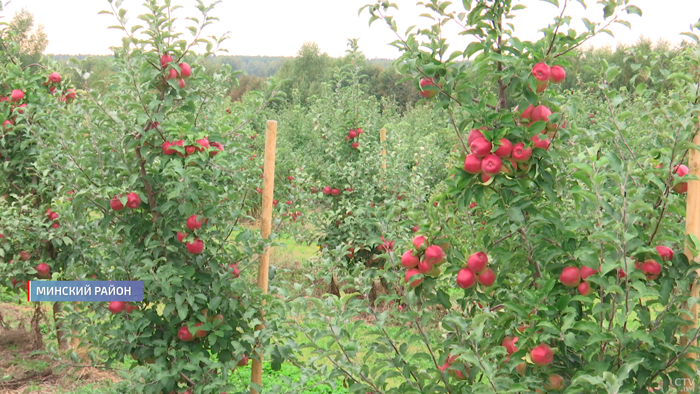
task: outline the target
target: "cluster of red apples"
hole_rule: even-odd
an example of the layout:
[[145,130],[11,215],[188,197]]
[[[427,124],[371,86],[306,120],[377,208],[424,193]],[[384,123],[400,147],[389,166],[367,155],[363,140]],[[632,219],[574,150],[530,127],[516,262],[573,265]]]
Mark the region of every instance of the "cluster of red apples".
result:
[[[683,164],[675,166],[674,170],[674,174],[681,178],[689,173],[689,168]],[[687,182],[682,182],[674,186],[673,189],[676,193],[686,193],[688,189],[688,185]],[[663,165],[659,164],[656,168],[660,168]]]
[[488,287],[492,286],[496,279],[496,276],[493,270],[487,267],[488,263],[488,256],[483,252],[476,252],[469,256],[467,260],[467,266],[462,268],[458,273],[456,281],[458,286],[463,289],[467,289],[473,287],[477,282],[483,286]]
[[558,84],[564,81],[566,77],[565,71],[562,67],[557,65],[550,67],[545,63],[541,62],[532,67],[532,75],[534,75],[536,79],[536,89],[537,93],[544,92],[548,86],[550,82]]
[[[141,200],[138,194],[131,192],[133,193],[127,193],[127,198],[126,207],[133,209],[137,208],[141,204]],[[112,210],[117,211],[122,211],[125,207],[118,196],[114,196],[110,202],[110,206]]]
[[60,227],[60,223],[58,222],[59,214],[53,211],[49,208],[46,212],[46,216],[49,221],[52,221],[51,227],[54,229],[58,229]]
[[421,274],[436,277],[440,274],[440,270],[439,266],[443,264],[446,256],[442,247],[438,245],[428,245],[428,241],[426,237],[422,236],[416,236],[413,240],[414,249],[406,251],[402,256],[401,262],[403,267],[407,269],[405,276],[405,284],[410,282],[410,286],[414,288],[422,284],[423,278],[410,281],[409,279],[415,275]]
[[322,189],[322,193],[325,195],[337,196],[340,194],[340,190],[337,188],[331,188],[330,186],[326,186]]
[[[208,219],[204,218],[199,219],[197,215],[192,215],[186,220],[186,225],[189,230],[193,232],[196,230],[201,229],[203,223],[207,223]],[[204,245],[203,241],[196,237],[192,242],[187,242],[186,245],[187,251],[192,254],[198,254],[202,253],[204,249]],[[177,236],[177,240],[182,243],[188,235],[188,234],[178,230]]]
[[130,313],[132,311],[139,308],[137,306],[129,304],[129,302],[119,301],[112,301],[110,302],[109,303],[108,310],[113,314],[117,314],[126,311],[126,313]]
[[167,74],[165,77],[166,80],[172,79],[176,79],[180,88],[185,88],[185,83],[184,79],[189,77],[191,74],[191,68],[188,64],[183,62],[178,65],[180,69],[180,73],[174,68],[168,68],[173,62],[173,57],[167,54],[163,54],[160,59],[161,69],[164,70],[168,70]]
[[24,114],[24,109],[27,105],[26,103],[18,104],[25,99],[25,93],[21,90],[16,89],[11,92],[9,96],[0,96],[0,103],[5,102],[11,103],[11,111],[14,116],[10,119],[6,119],[2,124],[2,128],[6,131],[10,130],[16,121],[16,114]]
[[176,154],[181,157],[189,156],[198,152],[203,152],[209,150],[209,156],[213,157],[224,150],[223,144],[216,142],[211,142],[205,137],[196,141],[196,145],[189,145],[184,147],[185,152],[184,154],[173,148],[177,146],[183,147],[184,143],[184,140],[180,140],[172,142],[167,141],[163,142],[162,147],[163,154],[168,155],[172,155]]
[[351,147],[356,150],[359,146],[359,135],[363,133],[363,130],[360,128],[355,128],[357,129],[352,129],[348,131],[348,135],[346,137],[346,142],[351,142]]

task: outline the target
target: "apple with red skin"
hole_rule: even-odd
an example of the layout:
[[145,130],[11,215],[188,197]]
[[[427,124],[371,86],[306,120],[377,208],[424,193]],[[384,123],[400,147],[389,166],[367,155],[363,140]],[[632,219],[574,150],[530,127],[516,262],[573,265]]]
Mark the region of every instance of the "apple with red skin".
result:
[[541,344],[534,348],[530,352],[530,357],[534,364],[538,366],[545,366],[550,364],[553,360],[553,354],[551,349],[545,344]]
[[424,256],[424,260],[431,265],[438,265],[444,261],[446,256],[443,250],[440,246],[436,245],[431,245],[426,248]]
[[420,251],[422,249],[420,248],[425,248],[427,242],[427,238],[423,236],[415,236],[412,242],[415,249]]
[[489,154],[482,160],[481,167],[483,174],[490,176],[496,175],[501,172],[502,166],[502,162],[501,158],[494,154]]
[[[208,332],[204,330],[200,330],[198,329],[195,334],[195,337],[200,338],[207,336]],[[205,323],[199,322],[195,324],[195,328],[202,326]]]
[[659,263],[653,260],[646,260],[641,265],[641,271],[644,273],[648,280],[652,280],[657,279],[661,271],[661,267]]
[[477,279],[475,274],[468,268],[462,268],[458,273],[456,281],[458,286],[463,289],[468,289],[475,285]]
[[127,302],[126,303],[125,307],[126,313],[129,313],[133,311],[134,310],[139,309],[139,307],[135,305],[132,305]]
[[497,156],[501,158],[506,158],[510,156],[513,148],[513,145],[511,141],[505,138],[503,138],[499,140],[500,145],[496,150],[494,153]]
[[577,287],[581,282],[580,270],[576,267],[567,267],[562,270],[559,279],[561,283],[568,287]]
[[506,348],[507,354],[511,355],[519,350],[518,349],[515,345],[515,344],[518,340],[519,337],[510,337],[506,336],[502,341],[501,345]]
[[470,154],[465,157],[464,170],[468,173],[473,174],[477,174],[481,173],[482,169],[482,163],[483,159],[473,154]]
[[167,74],[166,79],[176,79],[177,77],[177,71],[174,69],[170,69],[168,72],[168,76]]
[[340,190],[336,188],[333,188],[331,191],[331,195],[334,196],[338,196],[340,192]]
[[37,276],[44,278],[48,277],[50,274],[50,267],[45,263],[41,263],[36,266]]
[[[560,390],[564,389],[565,385],[565,382],[563,377],[557,374],[550,374],[548,377],[548,383],[545,384],[544,387],[547,390]],[[559,66],[554,66],[557,67]]]
[[417,226],[415,226],[410,230],[414,233],[418,232],[419,231],[419,227]]
[[183,325],[178,331],[177,335],[180,340],[184,342],[189,342],[195,339],[194,338],[194,337],[187,327],[187,325]]
[[183,233],[182,231],[178,231],[176,236],[178,241],[182,243],[185,238],[187,237],[187,233]]
[[186,78],[190,76],[191,74],[191,68],[189,64],[183,62],[179,64],[180,70],[180,75],[182,78]]
[[215,148],[216,149],[212,149],[209,153],[209,156],[212,157],[216,156],[219,152],[223,152],[224,151],[224,147],[221,143],[217,142],[211,142],[211,147]]
[[540,63],[535,64],[532,69],[532,75],[534,75],[538,81],[547,81],[550,79],[551,75],[551,70],[549,66],[544,63],[540,62]]
[[540,106],[535,107],[532,112],[532,117],[531,121],[533,122],[542,121],[549,122],[549,116],[553,114],[552,113],[551,110],[547,107],[543,105],[538,105]]
[[108,308],[109,310],[112,314],[116,314],[120,313],[125,310],[126,304],[125,306],[125,302],[121,301],[110,301],[109,304]]
[[184,89],[186,85],[186,83],[184,79],[177,79],[178,85],[180,89]]
[[555,65],[550,68],[550,80],[554,83],[558,84],[564,81],[566,77],[566,75],[565,71],[561,66]]
[[5,120],[2,124],[3,130],[7,131],[11,130],[12,126],[13,126],[13,122],[12,121],[8,119],[9,120]]
[[198,152],[202,152],[208,150],[210,146],[210,144],[207,138],[201,138],[196,141],[196,144],[200,145],[198,146],[200,147],[196,147],[196,151]]
[[580,269],[580,274],[581,280],[584,280],[598,272],[599,271],[586,266],[582,266]]
[[545,91],[549,84],[549,80],[545,81],[536,80],[536,91],[537,93],[541,93]]
[[191,146],[185,146],[185,151],[188,156],[194,154],[196,152],[197,148],[194,146],[189,145]]
[[420,87],[421,89],[419,93],[423,97],[428,99],[433,98],[439,93],[439,90],[435,89],[436,90],[424,90],[422,89],[426,86],[436,86],[433,78],[421,78],[419,82]]
[[586,296],[591,294],[592,293],[592,289],[589,283],[584,281],[579,284],[577,288],[580,294]]
[[115,211],[120,211],[124,209],[124,205],[121,202],[117,196],[115,196],[110,202],[110,207]]
[[322,193],[325,195],[327,195],[331,194],[331,187],[327,186],[322,189]]
[[656,250],[660,257],[662,261],[669,261],[673,259],[674,254],[673,250],[665,246],[659,245],[660,246],[656,246]]
[[492,149],[492,145],[489,141],[484,138],[477,138],[470,143],[470,149],[472,153],[478,157],[482,158],[490,154]]
[[478,274],[485,271],[488,263],[488,256],[483,252],[476,252],[469,256],[467,263],[467,267],[473,272]]
[[532,148],[525,148],[524,143],[520,142],[521,143],[516,143],[513,147],[512,154],[512,158],[517,162],[522,163],[527,162],[530,158],[532,154]]
[[492,269],[488,268],[485,271],[480,274],[477,275],[477,280],[481,285],[485,287],[489,287],[492,286],[496,279],[496,277],[495,273]]
[[249,363],[249,359],[245,353],[241,359],[237,364],[237,366],[241,367],[245,366]]
[[128,193],[127,196],[127,202],[126,206],[130,208],[136,208],[140,205],[141,201],[141,200],[138,194],[134,193]]
[[240,275],[240,270],[237,263],[233,263],[235,264],[229,264],[229,266],[228,267],[233,269],[232,271],[232,275],[234,278],[238,278]]
[[[415,268],[407,270],[407,271],[405,275],[405,279],[404,281],[405,283],[409,283],[409,279],[410,281],[413,276],[420,274],[419,270]],[[420,279],[412,280],[410,284],[410,287],[414,288],[418,286],[422,283],[423,279],[422,278]]]
[[21,251],[19,254],[20,258],[22,261],[26,261],[30,259],[30,255],[29,253],[25,251]]
[[357,132],[354,130],[350,130],[348,133],[348,137],[351,139],[353,139],[357,137]]
[[173,57],[167,54],[165,54],[161,56],[160,61],[161,67],[166,67],[169,63],[173,62]]
[[56,72],[52,72],[49,76],[48,78],[50,82],[55,83],[60,83],[61,79],[61,75],[60,74]]
[[191,231],[193,231],[202,227],[202,220],[198,219],[197,215],[191,215],[187,220],[186,224],[188,229]]
[[532,121],[532,111],[534,110],[534,106],[530,104],[522,113],[520,116],[520,120],[523,121],[525,120]]
[[204,248],[204,244],[201,240],[196,238],[192,243],[188,242],[186,243],[186,247],[189,253],[194,254],[199,254],[203,252]]
[[359,143],[357,142],[355,142],[351,144],[351,147],[354,149],[358,149],[359,145]]
[[49,220],[54,220],[58,219],[59,216],[58,213],[54,212],[51,212],[49,215]]
[[472,142],[477,139],[481,138],[485,138],[481,131],[477,129],[472,129],[468,135],[467,142],[468,145],[471,145]]
[[52,225],[52,228],[56,229],[60,227],[60,224],[58,222],[54,222]]
[[417,267],[418,271],[422,274],[425,274],[430,271],[433,267],[434,266],[424,259],[420,261]]
[[10,100],[13,102],[18,102],[22,100],[25,96],[24,92],[20,90],[16,89],[11,91]]
[[551,142],[548,138],[542,139],[540,138],[541,134],[536,134],[529,139],[533,142],[535,147],[537,148],[541,148],[547,150],[550,146]]
[[521,363],[516,366],[516,370],[520,375],[524,375],[526,371],[527,365],[525,362]]
[[420,261],[421,260],[417,257],[413,255],[414,250],[409,250],[403,253],[401,261],[403,267],[409,269],[417,267]]

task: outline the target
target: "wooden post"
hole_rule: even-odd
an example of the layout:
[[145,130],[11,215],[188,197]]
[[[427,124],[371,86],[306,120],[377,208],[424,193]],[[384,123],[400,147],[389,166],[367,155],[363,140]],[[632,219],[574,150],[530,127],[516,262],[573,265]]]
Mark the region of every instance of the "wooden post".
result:
[[[690,180],[688,184],[686,212],[686,235],[694,235],[700,239],[700,181]],[[700,178],[700,153],[693,149],[689,149],[689,173]],[[680,329],[685,334],[697,328],[698,318],[698,304],[696,303],[691,307],[690,311],[691,317],[686,319],[690,320],[689,324]],[[700,288],[697,279],[691,286],[690,296],[698,298],[700,294]],[[694,392],[695,387],[683,385],[684,387],[678,388],[678,392],[684,394]],[[685,254],[689,260],[697,260],[697,256],[693,256],[686,243],[685,248]],[[700,145],[700,134],[696,134],[692,143]],[[696,359],[698,354],[688,353],[685,357]],[[688,338],[682,338],[682,345],[688,344]],[[690,346],[696,346],[695,341]],[[686,378],[696,378],[686,376]],[[683,383],[691,381],[687,380]],[[700,270],[697,274],[700,275]]]
[[[268,239],[271,232],[273,204],[273,196],[275,169],[276,137],[277,127],[277,121],[267,120],[265,143],[264,170],[263,187],[261,229],[261,235],[263,239]],[[261,257],[258,273],[258,286],[266,295],[268,291],[270,249],[266,248]],[[262,348],[258,346],[257,354],[259,358],[259,361],[253,358],[252,363],[251,383],[254,383],[261,387],[262,385],[262,361],[263,357]],[[264,324],[260,324],[255,327],[256,331],[264,328]],[[251,389],[251,394],[259,394],[255,389]]]

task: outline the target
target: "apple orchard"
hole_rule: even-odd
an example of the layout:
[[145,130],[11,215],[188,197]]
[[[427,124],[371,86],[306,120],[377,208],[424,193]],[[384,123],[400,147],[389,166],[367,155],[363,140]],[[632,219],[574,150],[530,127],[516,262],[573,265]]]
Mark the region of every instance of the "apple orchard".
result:
[[[387,0],[365,5],[360,16],[395,33],[400,56],[393,65],[421,98],[413,108],[404,109],[368,93],[359,44],[350,39],[347,54],[316,94],[303,100],[285,95],[275,77],[234,103],[227,97],[239,74],[227,66],[207,68],[227,37],[208,36],[207,26],[221,22],[211,14],[216,5],[196,0],[197,16],[177,18],[179,6],[168,0],[145,0],[146,13],[137,17],[110,0],[104,12],[124,36],[109,62],[114,72],[104,79],[90,78],[84,61],[74,60],[69,70],[50,58],[24,65],[18,38],[2,24],[0,62],[0,158],[4,174],[0,204],[0,289],[17,301],[26,297],[27,280],[81,281],[92,280],[143,281],[143,302],[52,303],[49,333],[41,331],[42,304],[34,303],[30,330],[33,348],[66,362],[119,371],[125,381],[123,392],[208,394],[253,392],[308,393],[685,393],[697,367],[697,276],[698,234],[686,234],[686,203],[696,191],[700,121],[700,22],[684,33],[687,43],[671,63],[659,53],[628,53],[622,65],[601,61],[583,81],[575,65],[582,47],[594,36],[629,28],[643,13],[631,0],[545,0],[559,11],[537,41],[519,40],[513,24],[522,9],[536,0],[424,1],[427,26],[398,27],[404,13]],[[294,268],[270,266],[269,291],[257,287],[258,266],[264,253],[287,254],[279,239],[281,233],[314,248],[314,257]],[[272,237],[262,238],[259,223],[263,178],[275,176]],[[264,174],[265,120],[279,121],[275,174]],[[601,8],[598,20],[583,19],[584,30],[576,32],[574,4]],[[449,24],[474,39],[464,48],[450,47]],[[262,385],[250,381],[251,360],[264,362]],[[641,62],[646,63],[623,75],[623,66]],[[634,88],[612,86],[624,76]]]

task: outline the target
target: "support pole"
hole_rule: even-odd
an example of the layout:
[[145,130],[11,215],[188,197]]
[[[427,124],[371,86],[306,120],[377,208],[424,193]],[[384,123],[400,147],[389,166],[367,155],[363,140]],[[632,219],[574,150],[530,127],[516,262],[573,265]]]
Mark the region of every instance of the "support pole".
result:
[[[686,212],[686,235],[694,235],[700,239],[700,181],[690,180],[688,184]],[[689,173],[700,178],[700,153],[693,149],[689,149]],[[694,330],[698,327],[698,304],[696,303],[690,309],[691,318],[686,317],[686,319],[691,319],[688,324],[682,327],[681,331],[685,334]],[[686,386],[685,382],[695,382],[695,380],[684,380],[684,387],[678,389],[678,393],[687,394],[695,391],[694,384]],[[700,288],[697,280],[691,285],[690,297],[698,298],[700,294]],[[693,256],[687,245],[685,247],[685,254],[690,261],[698,260],[698,256]],[[700,145],[700,134],[696,134],[693,140],[694,144]],[[697,359],[697,354],[693,353],[689,353],[685,356],[692,359]],[[680,340],[683,345],[688,344],[688,339],[684,337]],[[690,346],[696,346],[695,341]],[[696,378],[685,376],[691,379]],[[700,270],[697,274],[700,275]]]
[[[264,168],[262,205],[261,230],[261,235],[263,239],[268,239],[271,233],[273,202],[273,195],[275,171],[276,138],[277,126],[277,121],[267,120],[265,143]],[[258,274],[258,286],[266,295],[268,291],[270,248],[266,248],[261,257]],[[263,355],[262,348],[258,343],[257,350],[258,359],[253,357],[252,364],[251,383],[255,383],[262,388],[262,363]],[[264,329],[264,324],[260,324],[255,327],[256,331]],[[259,394],[255,389],[251,389],[251,394]]]

